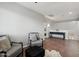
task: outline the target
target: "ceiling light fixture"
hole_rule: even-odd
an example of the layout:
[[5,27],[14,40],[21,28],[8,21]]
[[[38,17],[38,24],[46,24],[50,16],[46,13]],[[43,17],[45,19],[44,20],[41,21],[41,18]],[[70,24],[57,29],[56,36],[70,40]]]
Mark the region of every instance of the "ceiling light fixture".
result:
[[69,12],[70,16],[72,13],[73,12]]
[[33,3],[37,3],[39,2],[35,2]]
[[47,27],[50,27],[50,24],[48,22]]

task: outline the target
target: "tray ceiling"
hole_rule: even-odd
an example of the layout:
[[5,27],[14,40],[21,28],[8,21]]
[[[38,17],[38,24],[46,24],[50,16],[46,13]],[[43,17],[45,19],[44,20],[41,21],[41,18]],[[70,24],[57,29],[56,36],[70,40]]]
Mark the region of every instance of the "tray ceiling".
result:
[[43,15],[45,16],[43,17],[47,17],[46,18],[54,21],[58,21],[69,20],[78,20],[79,18],[79,3],[77,2],[36,2],[38,3],[32,2],[17,2],[20,4],[25,7],[29,8]]

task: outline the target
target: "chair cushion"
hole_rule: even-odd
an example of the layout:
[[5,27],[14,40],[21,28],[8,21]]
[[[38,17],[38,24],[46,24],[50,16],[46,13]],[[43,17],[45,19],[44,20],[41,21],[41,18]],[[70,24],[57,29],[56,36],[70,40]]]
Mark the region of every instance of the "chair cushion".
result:
[[32,46],[42,46],[42,40],[36,40],[38,41],[31,42]]
[[4,50],[5,51],[11,48],[11,45],[8,37],[6,36],[2,36],[4,37],[0,37],[0,49]]
[[16,45],[12,45],[12,47],[8,50],[7,55],[9,57],[14,57],[18,55],[22,52],[22,49],[20,44],[14,44]]

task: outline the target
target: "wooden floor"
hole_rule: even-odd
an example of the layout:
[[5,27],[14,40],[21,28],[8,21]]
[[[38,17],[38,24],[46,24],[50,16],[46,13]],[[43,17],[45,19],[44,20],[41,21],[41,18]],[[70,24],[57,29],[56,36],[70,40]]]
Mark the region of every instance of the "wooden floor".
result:
[[44,40],[44,48],[50,50],[55,50],[59,51],[62,56],[65,57],[79,57],[79,40],[65,40],[52,38],[47,38],[49,39]]

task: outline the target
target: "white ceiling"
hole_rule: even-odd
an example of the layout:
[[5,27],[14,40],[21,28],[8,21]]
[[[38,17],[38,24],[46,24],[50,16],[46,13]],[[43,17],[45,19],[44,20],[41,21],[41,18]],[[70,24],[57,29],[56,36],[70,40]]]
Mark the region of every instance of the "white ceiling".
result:
[[[40,2],[36,3],[32,2],[17,2],[22,5],[23,5],[23,6],[31,9],[45,16],[45,17],[54,21],[58,21],[67,20],[74,20],[79,19],[79,3],[77,2]],[[70,14],[69,15],[69,13],[70,13]]]

